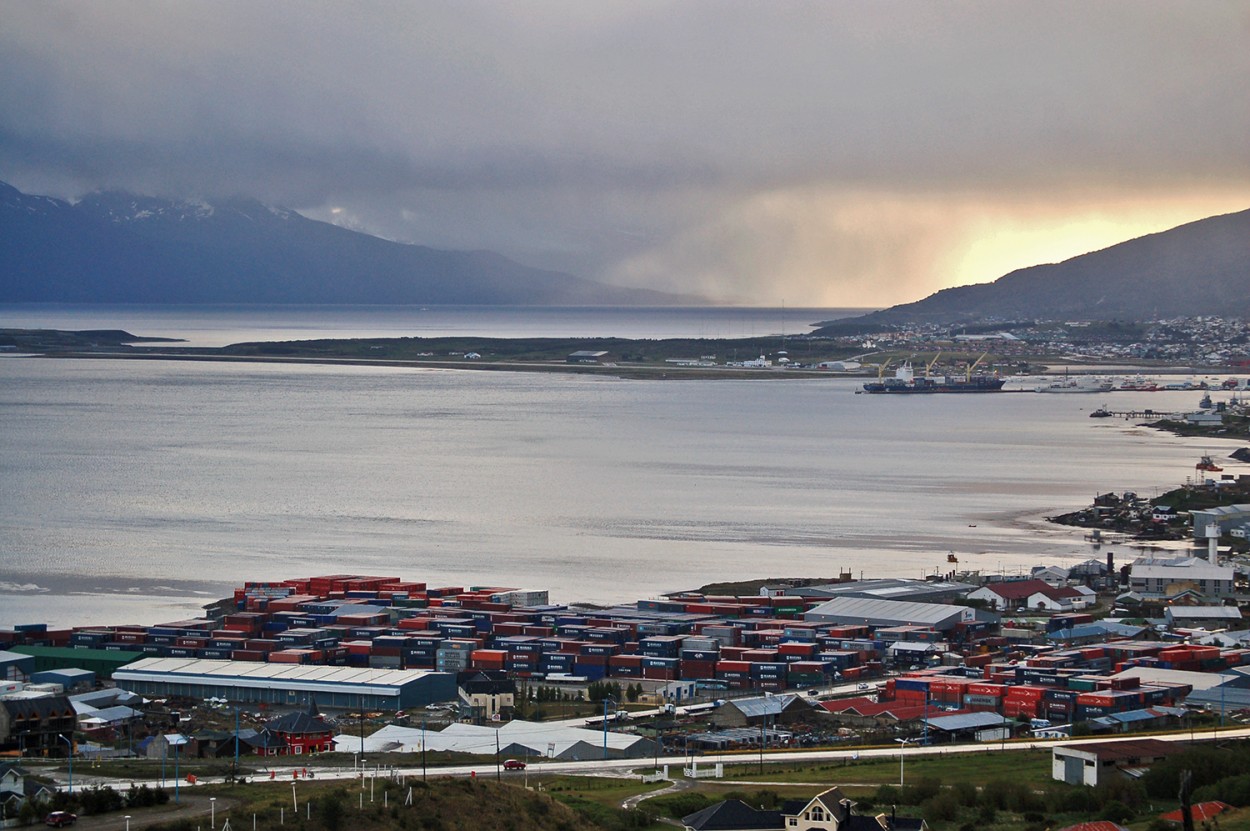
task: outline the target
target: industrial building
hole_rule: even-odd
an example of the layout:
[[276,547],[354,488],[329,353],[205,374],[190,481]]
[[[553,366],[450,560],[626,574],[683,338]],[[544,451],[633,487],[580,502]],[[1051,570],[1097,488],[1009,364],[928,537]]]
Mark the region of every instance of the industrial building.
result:
[[260,703],[279,706],[302,706],[311,701],[324,708],[400,710],[456,699],[457,695],[455,675],[425,670],[401,670],[179,658],[147,658],[113,672],[113,679],[120,686],[149,697],[223,698],[237,703]]
[[1227,535],[1240,530],[1243,537],[1250,526],[1250,504],[1236,504],[1191,511],[1193,539],[1198,540],[1207,540],[1207,528],[1211,526],[1218,527],[1220,535]]
[[1057,746],[1052,751],[1052,778],[1069,784],[1095,787],[1113,776],[1129,776],[1131,771],[1140,776],[1140,771],[1167,757],[1185,751],[1184,744],[1167,742],[1156,739],[1137,739],[1120,741]]
[[1218,566],[1205,560],[1196,558],[1181,558],[1165,560],[1140,558],[1132,564],[1130,575],[1130,590],[1144,598],[1155,598],[1171,596],[1187,588],[1193,589],[1203,596],[1212,599],[1234,596],[1234,568]]
[[34,672],[40,672],[72,668],[91,671],[101,678],[108,679],[115,669],[137,660],[141,657],[141,653],[82,647],[31,645],[16,645],[11,648],[11,652],[32,657],[34,661]]
[[997,614],[967,607],[929,603],[857,598],[835,598],[810,610],[803,615],[804,621],[840,624],[861,624],[876,628],[903,625],[929,627],[937,631],[948,632],[960,626],[981,625],[996,626],[1000,619]]
[[831,599],[839,597],[851,597],[905,602],[948,603],[965,596],[977,587],[971,584],[939,580],[921,580],[902,578],[881,578],[801,587],[786,587],[782,593],[812,600]]

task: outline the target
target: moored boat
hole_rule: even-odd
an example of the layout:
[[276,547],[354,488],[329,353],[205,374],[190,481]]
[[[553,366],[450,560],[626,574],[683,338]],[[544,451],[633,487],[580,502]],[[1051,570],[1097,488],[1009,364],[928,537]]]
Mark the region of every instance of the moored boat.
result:
[[1195,466],[1196,470],[1201,470],[1209,472],[1220,472],[1224,469],[1215,463],[1210,455],[1203,455]]
[[1064,379],[1035,387],[1035,391],[1041,393],[1105,393],[1114,390],[1114,384],[1110,380],[1093,378],[1064,378]]
[[927,394],[950,393],[988,393],[1001,392],[1006,380],[993,375],[981,374],[973,374],[976,367],[980,362],[980,359],[968,369],[964,377],[946,375],[933,378],[927,374],[922,377],[916,377],[910,361],[906,361],[896,370],[893,378],[883,378],[878,381],[864,384],[862,391],[871,394]]

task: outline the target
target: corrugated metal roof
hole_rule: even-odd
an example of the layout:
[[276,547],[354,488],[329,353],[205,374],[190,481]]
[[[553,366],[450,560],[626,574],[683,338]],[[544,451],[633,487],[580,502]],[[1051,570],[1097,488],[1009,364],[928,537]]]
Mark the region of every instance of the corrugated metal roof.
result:
[[1103,621],[1078,625],[1068,629],[1059,630],[1046,636],[1048,640],[1055,641],[1073,640],[1092,637],[1103,637],[1109,635],[1134,638],[1144,632],[1146,627],[1129,625]]
[[889,645],[889,649],[894,651],[927,653],[930,652],[942,651],[938,644],[929,642],[917,642],[899,641]]
[[1186,618],[1197,619],[1222,619],[1239,620],[1243,618],[1240,608],[1233,606],[1200,606],[1190,607],[1176,606],[1166,608],[1165,613],[1174,619]]
[[830,600],[808,611],[804,616],[807,620],[819,620],[826,617],[832,617],[862,621],[894,623],[915,623],[935,626],[945,624],[952,625],[962,619],[965,614],[971,612],[969,608],[929,603],[843,597]]
[[779,714],[800,696],[792,694],[783,694],[753,698],[737,699],[729,702],[746,716],[750,718]]
[[1131,577],[1135,579],[1161,579],[1173,582],[1206,580],[1233,580],[1234,568],[1215,566],[1203,561],[1195,561],[1185,565],[1132,564],[1131,569]]
[[998,713],[982,712],[971,713],[933,718],[927,721],[929,726],[939,730],[954,731],[999,726],[1010,722]]
[[219,679],[240,682],[247,686],[263,686],[276,683],[287,685],[300,684],[369,686],[379,691],[396,688],[436,673],[426,670],[404,670],[270,663],[177,658],[148,658],[136,662],[114,672],[114,680],[123,683],[128,680],[174,681],[181,679]]

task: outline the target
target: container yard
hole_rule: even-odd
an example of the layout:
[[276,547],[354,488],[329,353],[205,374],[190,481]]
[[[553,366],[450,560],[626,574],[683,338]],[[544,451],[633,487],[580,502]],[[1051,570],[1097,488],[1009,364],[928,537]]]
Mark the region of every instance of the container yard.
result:
[[[549,604],[547,593],[507,587],[439,586],[392,577],[342,574],[245,584],[197,618],[150,626],[104,625],[56,631],[34,622],[0,633],[0,646],[42,672],[66,667],[87,668],[143,695],[213,698],[277,708],[313,703],[320,708],[398,710],[456,700],[458,676],[483,671],[528,687],[550,683],[582,690],[598,681],[638,684],[652,700],[733,699],[791,690],[837,692],[843,698],[816,709],[829,718],[876,719],[889,712],[900,723],[966,713],[994,713],[1020,724],[1066,725],[1153,710],[1152,718],[1166,719],[1194,688],[1183,680],[1190,673],[1216,673],[1249,663],[1250,650],[1168,641],[1109,637],[1098,643],[1043,645],[1042,635],[1078,631],[1094,620],[1087,614],[1057,614],[1022,641],[1022,630],[1002,628],[998,613],[961,606],[854,598],[827,600],[779,591],[742,596],[688,592],[606,608]],[[1151,671],[1150,680],[1121,676],[1132,669]]]

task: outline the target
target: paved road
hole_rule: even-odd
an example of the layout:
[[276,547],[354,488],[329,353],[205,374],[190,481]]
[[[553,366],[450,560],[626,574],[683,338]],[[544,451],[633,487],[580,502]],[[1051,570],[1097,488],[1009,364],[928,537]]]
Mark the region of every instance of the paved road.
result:
[[[209,818],[214,812],[208,796],[195,794],[180,794],[179,804],[175,805],[172,801],[166,805],[121,811],[98,816],[81,816],[74,827],[86,831],[124,831],[128,827],[134,831],[156,824],[197,817],[204,817],[204,830],[209,828]],[[220,828],[236,802],[228,797],[220,797],[216,799],[215,813],[216,825]],[[241,831],[244,827],[239,818],[234,818],[231,826]],[[250,817],[245,827],[251,829]],[[125,817],[130,814],[129,824]]]
[[[844,762],[848,760],[882,758],[899,759],[901,753],[907,759],[933,755],[949,755],[967,753],[993,753],[1009,750],[1046,748],[1061,744],[1094,744],[1123,740],[1123,735],[1109,737],[1057,740],[1032,740],[963,745],[912,746],[882,748],[765,752],[764,763]],[[527,771],[500,772],[503,778],[522,779],[525,775],[558,774],[605,776],[624,776],[637,769],[651,767],[651,760],[643,758],[571,761],[545,760],[531,764]],[[487,763],[428,768],[428,777],[495,776],[495,764]],[[697,757],[700,767],[718,764],[746,764],[759,762],[759,754],[710,754]],[[1210,741],[1217,736],[1211,731],[1191,732],[1187,730],[1151,736],[1166,741]],[[358,779],[360,773],[349,768],[335,769],[316,768],[315,781]],[[392,775],[418,779],[422,774],[420,765],[386,769],[371,769],[367,775],[383,777]],[[1236,728],[1218,732],[1219,739],[1237,739],[1250,737],[1250,728]],[[183,783],[180,791],[185,795],[206,784],[220,784],[225,780],[200,778],[195,786]],[[683,757],[665,757],[660,762],[676,768],[684,763]],[[288,784],[292,779],[289,768],[281,768],[285,775],[279,774],[277,780]],[[255,782],[269,781],[267,776],[255,776]],[[91,777],[95,781],[107,781],[100,777]],[[160,785],[160,779],[147,784]]]

